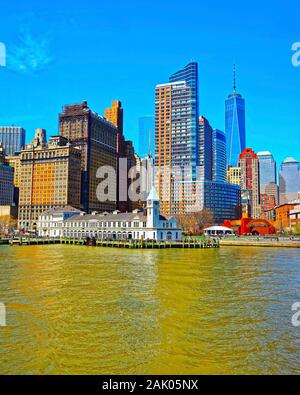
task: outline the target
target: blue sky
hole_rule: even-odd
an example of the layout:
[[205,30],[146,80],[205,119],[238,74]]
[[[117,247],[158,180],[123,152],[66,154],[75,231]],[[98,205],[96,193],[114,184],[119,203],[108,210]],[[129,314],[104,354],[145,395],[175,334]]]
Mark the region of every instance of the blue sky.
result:
[[257,150],[270,150],[279,162],[288,155],[300,158],[299,138],[300,134],[300,67],[292,67],[292,43],[300,41],[299,17],[300,9],[299,2],[291,0],[266,2],[254,0],[247,5],[242,1],[205,1],[184,0],[136,1],[68,0],[45,2],[12,0],[1,4],[0,15],[0,41],[6,44],[8,55],[6,68],[0,68],[0,124],[17,124],[26,127],[28,142],[32,137],[36,127],[46,128],[49,135],[57,134],[58,114],[63,105],[87,100],[90,107],[101,115],[114,99],[121,99],[125,112],[125,128],[126,138],[133,139],[138,149],[138,117],[153,114],[155,84],[167,82],[169,75],[192,60],[198,60],[199,66],[200,113],[208,118],[213,126],[224,130],[224,100],[232,89],[232,65],[236,62],[238,75],[237,84],[238,90],[246,98],[247,145]]

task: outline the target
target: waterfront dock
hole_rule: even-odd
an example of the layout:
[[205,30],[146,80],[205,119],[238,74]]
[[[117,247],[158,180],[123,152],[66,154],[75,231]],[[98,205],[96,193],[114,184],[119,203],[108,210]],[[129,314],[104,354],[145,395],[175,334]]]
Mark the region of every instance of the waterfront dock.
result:
[[276,237],[239,237],[235,238],[228,238],[220,239],[220,246],[251,247],[262,247],[285,248],[300,248],[300,238]]
[[187,239],[180,241],[166,241],[144,240],[128,240],[124,241],[112,240],[80,239],[74,238],[60,238],[56,239],[36,238],[20,238],[8,241],[10,245],[16,245],[20,246],[29,245],[45,245],[54,244],[77,245],[99,247],[121,248],[136,249],[150,249],[183,248],[203,249],[212,248],[219,248],[220,244],[218,239],[203,238],[199,239]]

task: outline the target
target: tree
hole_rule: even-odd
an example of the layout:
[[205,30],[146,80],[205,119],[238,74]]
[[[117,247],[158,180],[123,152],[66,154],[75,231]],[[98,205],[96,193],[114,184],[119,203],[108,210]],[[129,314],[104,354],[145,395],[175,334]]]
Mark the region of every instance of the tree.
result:
[[199,230],[202,230],[214,224],[214,219],[213,215],[209,209],[205,208],[202,211],[194,213],[195,219]]
[[298,223],[295,225],[294,231],[294,235],[298,236],[299,234],[300,236],[300,222],[296,222]]
[[185,214],[179,214],[175,216],[177,221],[178,226],[183,229],[183,231],[187,233],[194,234],[200,233],[203,229],[212,225],[214,221],[213,215],[212,215],[211,211],[206,208],[198,212],[196,212]]
[[17,220],[13,218],[9,215],[3,215],[5,216],[0,216],[0,236],[7,236],[15,229],[16,229],[17,224]]

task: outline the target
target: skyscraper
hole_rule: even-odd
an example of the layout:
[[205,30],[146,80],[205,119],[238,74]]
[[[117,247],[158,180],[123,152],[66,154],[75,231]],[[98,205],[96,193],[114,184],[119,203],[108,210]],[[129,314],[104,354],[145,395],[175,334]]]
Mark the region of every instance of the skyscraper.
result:
[[116,209],[117,205],[117,196],[116,183],[107,187],[107,196],[102,196],[100,200],[97,194],[97,188],[101,181],[97,176],[98,170],[105,166],[109,166],[117,171],[117,161],[118,157],[117,148],[117,136],[119,135],[117,127],[105,118],[99,115],[90,109],[85,101],[78,104],[64,106],[63,111],[59,116],[59,121],[60,135],[68,139],[71,143],[82,151],[82,189],[81,193],[82,205],[85,212],[100,211],[111,211]]
[[0,206],[10,206],[13,204],[14,190],[14,170],[12,166],[7,165],[5,161],[4,150],[1,144],[0,145]]
[[298,194],[300,191],[300,162],[291,157],[288,157],[282,162],[279,173],[279,178],[280,200],[280,204],[289,203],[294,200],[298,199]]
[[261,193],[265,193],[266,186],[272,183],[276,183],[277,181],[276,170],[276,162],[272,154],[268,151],[262,151],[257,154],[259,160],[260,174],[260,191]]
[[200,180],[207,181],[213,181],[213,129],[207,119],[202,116],[199,120],[199,140],[200,138],[199,147],[199,176]]
[[25,144],[25,131],[24,129],[20,127],[10,126],[0,126],[0,144],[2,143],[3,146],[5,150],[5,154],[11,156],[11,155],[15,155],[15,153],[19,152],[24,148]]
[[123,212],[132,211],[133,207],[132,202],[128,195],[128,188],[132,181],[128,176],[129,170],[136,164],[135,157],[135,152],[132,141],[126,140],[123,131],[123,125],[124,111],[120,101],[117,100],[112,102],[112,107],[105,110],[105,118],[117,127],[117,132],[116,148],[117,152],[117,186],[116,190],[117,194],[117,209]]
[[187,85],[185,81],[177,82],[157,85],[156,90],[156,106],[155,139],[156,143],[155,148],[155,162],[157,169],[157,187],[161,202],[161,209],[164,214],[169,215],[179,212],[183,210],[184,202],[182,188],[183,177],[181,173],[182,168],[188,171],[187,177],[192,180],[192,163],[196,164],[195,151],[193,145],[191,133],[191,88]]
[[240,154],[239,161],[239,165],[241,169],[241,186],[242,190],[247,190],[250,195],[250,202],[251,210],[250,214],[252,218],[256,219],[260,217],[260,201],[259,178],[259,163],[257,155],[251,148],[247,148]]
[[233,93],[229,95],[225,102],[225,130],[227,142],[227,165],[233,166],[237,166],[238,161],[240,153],[245,149],[246,145],[245,117],[245,101],[242,97],[242,95],[236,92],[236,78],[235,67],[234,70],[234,80]]
[[264,217],[264,213],[274,208],[278,203],[278,190],[277,181],[276,162],[272,154],[268,151],[262,151],[257,154],[259,161],[259,168],[260,190],[260,197],[261,213]]
[[50,138],[49,145],[43,144],[35,145],[38,138],[39,130],[37,134],[31,145],[27,145],[20,155],[21,177],[19,199],[19,227],[28,230],[35,230],[38,218],[40,214],[49,209],[55,207],[63,207],[69,204],[80,209],[81,163],[81,151],[69,144],[67,139],[61,136],[55,136]]
[[112,102],[112,107],[110,108],[105,109],[105,118],[117,127],[119,133],[123,135],[123,110],[121,101],[116,100]]
[[139,155],[141,158],[145,157],[149,154],[154,157],[155,149],[155,120],[153,116],[145,116],[139,118]]
[[213,181],[220,182],[226,182],[226,136],[224,132],[220,130],[214,128],[213,133]]
[[158,185],[158,191],[161,201],[161,210],[168,215],[178,213],[185,212],[189,193],[186,194],[184,190],[184,183],[197,180],[197,167],[199,163],[199,135],[198,102],[198,66],[196,62],[192,62],[171,76],[169,83],[157,85],[155,96],[155,163],[157,167],[158,173],[157,181]]
[[[190,93],[188,101],[189,107],[189,126],[187,131],[188,147],[192,153],[190,158],[190,162],[192,167],[193,177],[196,178],[196,168],[199,164],[199,158],[198,154],[199,150],[199,105],[198,82],[198,63],[193,61],[188,64],[184,67],[170,76],[169,81],[171,83],[185,81],[186,85],[190,88]],[[185,107],[184,105],[181,109],[177,108],[173,115],[175,120],[181,117],[180,111]],[[179,101],[176,105],[180,105]]]

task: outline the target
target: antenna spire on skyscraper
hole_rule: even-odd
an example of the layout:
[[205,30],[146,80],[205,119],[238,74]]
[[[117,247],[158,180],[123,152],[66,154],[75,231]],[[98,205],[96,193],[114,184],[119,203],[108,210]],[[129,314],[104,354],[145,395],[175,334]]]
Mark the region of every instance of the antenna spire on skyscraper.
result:
[[233,85],[234,93],[236,93],[236,64],[234,64],[233,69]]

